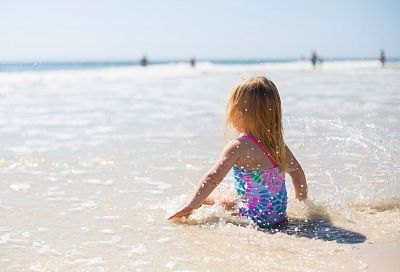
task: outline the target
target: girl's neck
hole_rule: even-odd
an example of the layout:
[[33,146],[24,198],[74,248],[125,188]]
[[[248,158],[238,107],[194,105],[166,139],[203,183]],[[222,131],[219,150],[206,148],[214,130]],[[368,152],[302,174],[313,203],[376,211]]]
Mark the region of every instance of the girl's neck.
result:
[[249,130],[246,130],[239,132],[239,136],[242,136],[248,134],[252,135],[252,134]]

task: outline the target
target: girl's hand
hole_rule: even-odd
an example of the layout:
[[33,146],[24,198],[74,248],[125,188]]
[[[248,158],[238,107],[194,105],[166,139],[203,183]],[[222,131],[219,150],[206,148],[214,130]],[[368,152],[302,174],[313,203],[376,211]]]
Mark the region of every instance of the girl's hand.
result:
[[189,207],[185,207],[181,209],[177,212],[168,218],[167,220],[173,220],[178,219],[182,217],[188,217],[193,211],[193,209]]
[[220,202],[220,203],[224,208],[225,210],[230,211],[234,211],[237,206],[237,202],[235,200],[229,199],[225,199]]
[[207,199],[207,198],[223,179],[230,170],[239,157],[239,153],[241,149],[239,147],[241,143],[237,140],[233,140],[226,145],[220,156],[218,160],[210,170],[204,175],[196,189],[190,201],[186,205],[186,206],[167,219],[171,220],[189,216],[193,210],[199,208],[202,204],[213,205],[215,201],[211,198]]

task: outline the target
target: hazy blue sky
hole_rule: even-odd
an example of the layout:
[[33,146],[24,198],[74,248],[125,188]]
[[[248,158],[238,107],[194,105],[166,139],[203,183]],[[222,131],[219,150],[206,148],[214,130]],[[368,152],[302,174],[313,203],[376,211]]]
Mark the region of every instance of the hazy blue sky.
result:
[[311,50],[315,49],[324,57],[376,57],[381,49],[385,49],[387,56],[400,56],[400,0],[338,0],[334,1],[312,0],[253,1],[217,0],[212,1],[156,0],[131,1],[127,0],[0,0],[0,61],[21,60],[34,61],[55,60],[136,60],[144,53],[151,59],[186,58],[193,56],[200,58],[274,58],[308,56]]

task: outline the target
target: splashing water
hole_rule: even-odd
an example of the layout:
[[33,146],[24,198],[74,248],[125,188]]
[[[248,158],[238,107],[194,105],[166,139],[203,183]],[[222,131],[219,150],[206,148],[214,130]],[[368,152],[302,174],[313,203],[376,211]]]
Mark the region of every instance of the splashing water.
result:
[[[314,71],[308,63],[297,62],[255,65],[215,65],[201,62],[195,69],[182,65],[82,70],[0,73],[0,178],[0,271],[101,271],[155,271],[172,270],[201,271],[206,268],[213,271],[259,271],[267,268],[272,271],[352,271],[385,266],[388,272],[399,251],[400,230],[400,185],[399,181],[400,149],[400,91],[399,63],[393,63],[382,69],[375,62],[328,62]],[[262,231],[217,205],[203,206],[178,225],[164,219],[184,203],[201,177],[215,161],[224,144],[221,139],[224,108],[229,88],[244,76],[268,75],[278,86],[282,100],[286,141],[303,166],[309,183],[310,200],[298,203],[293,197],[293,188],[288,177],[288,223],[280,228]],[[215,193],[221,197],[234,197],[232,177],[228,176]]]

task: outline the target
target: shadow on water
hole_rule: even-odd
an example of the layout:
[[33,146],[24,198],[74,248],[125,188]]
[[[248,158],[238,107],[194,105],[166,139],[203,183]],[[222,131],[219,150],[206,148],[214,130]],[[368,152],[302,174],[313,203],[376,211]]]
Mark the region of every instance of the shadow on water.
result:
[[[364,241],[368,238],[363,234],[339,227],[334,226],[327,211],[321,206],[315,204],[309,200],[305,200],[304,203],[307,213],[307,219],[303,219],[290,217],[284,222],[279,224],[268,227],[263,227],[257,226],[256,229],[263,232],[271,234],[280,233],[284,233],[289,235],[293,235],[297,237],[302,237],[327,241],[335,241],[342,244],[356,244],[366,242]],[[245,227],[248,226],[248,222],[237,222],[238,214],[236,213],[231,213],[231,217],[227,218],[224,218],[224,222],[239,226]],[[201,222],[197,222],[197,224],[211,223],[215,223],[219,222],[221,218],[212,216]],[[191,222],[191,224],[196,224],[195,222]]]
[[321,218],[309,220],[292,218],[288,218],[287,222],[273,228],[259,228],[259,230],[273,234],[276,233],[284,233],[290,235],[294,235],[298,237],[304,237],[312,239],[318,239],[328,241],[336,241],[337,243],[348,244],[353,244],[362,243],[366,240],[366,236],[360,233],[334,226],[331,222],[329,218]]
[[[365,242],[367,237],[363,234],[339,227],[333,225],[329,217],[330,216],[319,216],[318,218],[306,219],[290,218],[290,216],[286,222],[268,228],[260,227],[256,227],[256,230],[271,234],[282,233],[298,237],[302,237],[327,241],[335,241],[342,244],[356,244]],[[221,217],[212,216],[199,222],[193,221],[190,222],[186,221],[176,223],[182,224],[197,225],[210,224],[221,222]],[[224,218],[223,222],[242,227],[247,227],[248,223],[239,222],[234,217],[230,218]]]

